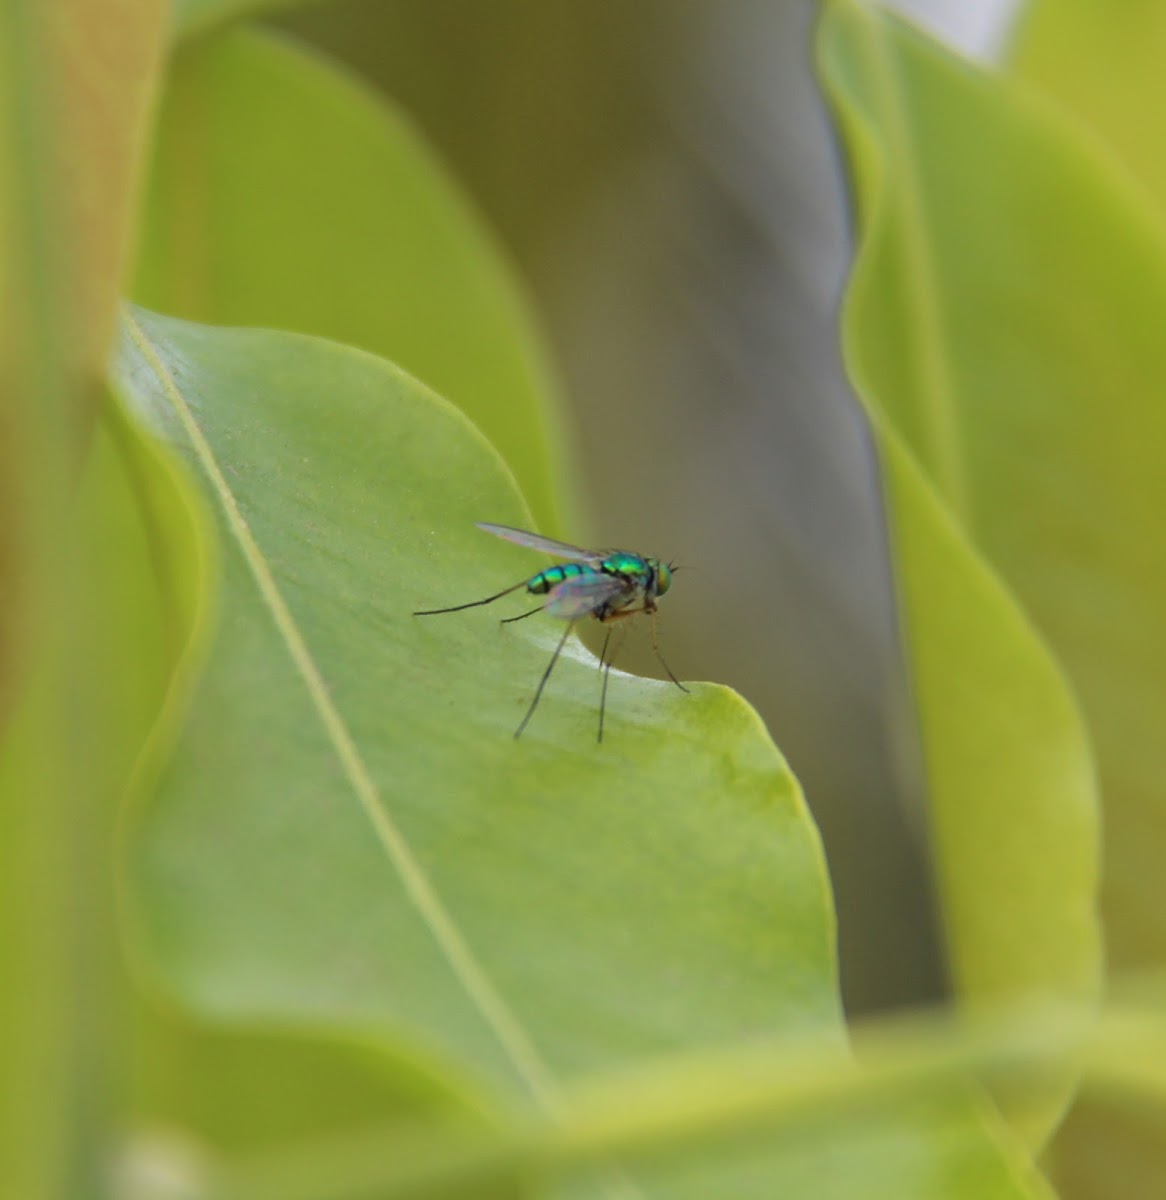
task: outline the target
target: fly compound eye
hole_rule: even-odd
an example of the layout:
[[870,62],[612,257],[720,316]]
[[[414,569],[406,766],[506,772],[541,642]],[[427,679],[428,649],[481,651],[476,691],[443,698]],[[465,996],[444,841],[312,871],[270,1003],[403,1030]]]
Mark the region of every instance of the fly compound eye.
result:
[[657,595],[662,595],[668,591],[672,582],[672,570],[666,563],[660,563],[657,568],[657,578],[656,591]]

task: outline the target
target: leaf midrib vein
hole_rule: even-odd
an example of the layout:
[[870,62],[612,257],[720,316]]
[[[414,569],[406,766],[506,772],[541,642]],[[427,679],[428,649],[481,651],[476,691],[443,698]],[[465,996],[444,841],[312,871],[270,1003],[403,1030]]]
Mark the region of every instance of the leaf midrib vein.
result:
[[423,920],[463,989],[502,1046],[519,1076],[545,1111],[556,1116],[561,1110],[560,1089],[524,1028],[496,988],[454,922],[400,830],[385,807],[354,740],[332,700],[322,676],[210,446],[174,378],[137,321],[127,311],[125,319],[129,336],[156,376],[196,454],[291,660],[298,672],[345,775],[384,850],[398,874],[409,899]]

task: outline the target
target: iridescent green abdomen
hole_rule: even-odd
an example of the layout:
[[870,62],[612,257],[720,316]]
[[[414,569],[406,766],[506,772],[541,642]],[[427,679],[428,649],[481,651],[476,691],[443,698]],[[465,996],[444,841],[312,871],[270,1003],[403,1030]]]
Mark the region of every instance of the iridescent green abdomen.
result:
[[655,559],[647,558],[618,549],[596,563],[560,563],[530,577],[527,583],[527,590],[532,595],[545,595],[561,583],[586,575],[610,575],[625,583],[629,595],[636,594],[637,589],[643,591],[660,572],[660,565]]
[[551,589],[568,579],[584,575],[597,573],[597,568],[588,564],[572,563],[565,563],[547,569],[534,576],[526,584],[528,593],[540,595],[548,593]]

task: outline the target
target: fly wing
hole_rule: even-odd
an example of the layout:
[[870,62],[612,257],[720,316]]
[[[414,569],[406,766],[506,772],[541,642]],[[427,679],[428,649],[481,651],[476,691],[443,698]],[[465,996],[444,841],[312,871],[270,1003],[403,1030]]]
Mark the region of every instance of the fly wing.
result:
[[478,522],[477,527],[498,537],[518,545],[547,553],[555,557],[584,562],[599,562],[605,557],[604,552],[592,551],[514,528],[490,523]]
[[551,590],[545,609],[550,615],[571,620],[579,618],[595,611],[611,600],[627,591],[627,584],[618,578],[604,573],[594,572],[566,579]]

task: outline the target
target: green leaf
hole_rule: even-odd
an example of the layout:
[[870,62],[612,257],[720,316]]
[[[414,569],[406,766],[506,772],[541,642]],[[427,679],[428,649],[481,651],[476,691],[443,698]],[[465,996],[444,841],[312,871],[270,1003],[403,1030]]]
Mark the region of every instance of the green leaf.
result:
[[136,753],[147,728],[138,723],[137,686],[154,665],[148,618],[129,645],[143,644],[140,660],[110,680],[103,670],[128,650],[118,611],[108,629],[97,618],[115,586],[131,612],[139,599],[152,618],[155,580],[129,529],[136,514],[102,421],[101,372],[115,324],[122,263],[134,206],[139,136],[161,47],[161,5],[155,0],[112,0],[52,5],[16,0],[0,6],[0,488],[0,987],[0,1193],[35,1200],[98,1195],[111,1135],[118,1125],[119,1026],[116,1009],[110,849],[114,802],[126,784],[125,744]]
[[329,1042],[270,1029],[214,1027],[168,1015],[154,1015],[148,1024],[151,1039],[142,1058],[145,1072],[139,1086],[143,1121],[192,1133],[214,1150],[229,1153],[249,1152],[347,1133],[355,1127],[388,1127],[397,1120],[441,1119],[453,1112],[467,1113],[466,1097],[450,1091],[445,1080],[392,1063],[355,1041]]
[[[83,372],[88,385],[96,386],[114,335],[128,249],[132,242],[144,134],[157,71],[164,48],[165,0],[94,0],[43,5],[31,0],[12,0],[0,14],[0,180],[0,360],[6,369],[37,370],[42,387],[50,377],[54,357],[66,363],[71,387]],[[15,396],[9,375],[3,399],[6,408]],[[52,324],[52,336],[37,327],[39,322]],[[22,363],[21,352],[35,357]]]
[[[472,528],[476,518],[528,526],[531,519],[499,457],[458,412],[392,366],[357,351],[287,333],[212,330],[138,312],[128,323],[119,383],[145,421],[189,458],[220,518],[225,553],[223,627],[185,734],[156,798],[132,822],[134,931],[144,951],[183,1002],[214,1021],[267,1022],[362,1040],[389,1053],[465,1071],[506,1112],[557,1121],[573,1080],[685,1048],[734,1044],[755,1035],[812,1036],[842,1050],[831,910],[818,841],[794,781],[753,713],[729,690],[699,683],[687,697],[669,684],[612,673],[605,743],[594,742],[599,679],[592,656],[570,642],[521,741],[512,736],[563,626],[544,617],[499,629],[497,616],[524,610],[521,602],[421,619],[411,610],[473,600],[525,577],[537,559]],[[732,1166],[683,1162],[643,1180],[652,1195],[761,1194],[813,1176],[842,1144],[859,1146],[820,1195],[1020,1199],[1041,1193],[971,1109],[944,1105],[887,1114],[885,1120],[775,1153],[760,1147]],[[621,1194],[609,1171],[571,1194]]]
[[[257,1174],[277,1176],[273,1192],[283,1200],[314,1188],[329,1196],[367,1194],[353,1184],[352,1139],[375,1131],[378,1161],[403,1162],[412,1156],[411,1142],[422,1138],[446,1157],[460,1143],[487,1144],[497,1139],[485,1105],[465,1089],[464,1082],[386,1055],[365,1038],[312,1036],[302,1031],[250,1023],[242,1028],[204,1023],[148,1005],[135,1012],[138,1035],[133,1134],[123,1155],[125,1178],[157,1176],[160,1165],[193,1194],[221,1195],[221,1176],[241,1179],[229,1193],[252,1200],[263,1194]],[[504,1168],[492,1172],[490,1200],[515,1200],[517,1170]],[[472,1193],[451,1188],[426,1192],[426,1198],[486,1197],[482,1171],[476,1171]]]
[[[512,736],[563,626],[546,618],[499,630],[495,610],[416,619],[411,610],[477,598],[532,573],[536,559],[473,528],[476,517],[527,527],[531,520],[502,464],[460,415],[388,365],[348,349],[277,333],[212,331],[143,315],[133,326],[121,369],[123,385],[149,419],[197,461],[226,525],[228,614],[200,698],[158,804],[142,813],[138,867],[143,931],[182,991],[205,1010],[379,1022],[429,1031],[433,1051],[475,1064],[480,1076],[511,1095],[545,1100],[554,1076],[751,1027],[818,1028],[837,1019],[831,917],[819,846],[795,784],[753,713],[729,690],[701,684],[687,697],[670,684],[612,674],[606,743],[595,746],[599,676],[589,653],[570,643],[523,740]],[[229,844],[206,843],[224,821]]]
[[[1063,187],[1072,188],[1073,204],[1061,206],[1057,225],[1035,249],[1043,265],[1059,260],[1049,290],[1073,287],[1074,305],[1047,329],[1031,353],[1048,356],[1044,392],[1063,409],[1063,428],[1049,454],[1058,477],[1072,480],[1075,511],[1051,527],[1046,505],[1025,523],[1022,544],[1006,546],[1010,565],[1024,553],[1036,556],[1022,580],[1081,694],[1096,742],[1106,807],[1106,866],[1103,902],[1110,961],[1116,967],[1156,966],[1166,962],[1166,893],[1160,867],[1166,851],[1166,751],[1158,734],[1166,719],[1166,642],[1161,633],[1166,604],[1166,536],[1160,519],[1166,497],[1159,452],[1166,438],[1166,419],[1160,398],[1166,382],[1166,355],[1157,318],[1166,295],[1166,188],[1154,126],[1166,127],[1151,95],[1162,80],[1148,65],[1166,33],[1160,14],[1137,4],[1095,19],[1089,6],[1071,2],[1056,23],[1037,6],[1021,59],[1104,132],[1160,206],[1151,212],[1110,160],[1066,145]],[[1134,43],[1145,49],[1147,58],[1131,57],[1104,96],[1082,52],[1083,77],[1070,83],[1055,65],[1070,46],[1089,46],[1103,63]],[[1033,545],[1037,529],[1058,536],[1063,566]],[[1141,116],[1127,126],[1133,105],[1126,88],[1139,87]],[[1041,31],[1050,34],[1049,45],[1036,41]],[[1055,26],[1063,41],[1050,39]]]
[[[1166,171],[1160,151],[1164,134],[1162,60],[1166,50],[1166,9],[1157,3],[1135,2],[1117,6],[1086,0],[1028,4],[1013,47],[1010,73],[1041,90],[1100,143],[1107,173],[1127,173],[1142,195],[1115,206],[1104,230],[1090,238],[1104,256],[1115,235],[1130,246],[1123,253],[1128,283],[1116,307],[1112,288],[1092,293],[1108,345],[1097,355],[1066,354],[1066,365],[1106,402],[1107,425],[1098,451],[1113,464],[1104,479],[1093,466],[1094,449],[1078,463],[1082,505],[1099,504],[1109,526],[1123,530],[1109,545],[1094,592],[1105,601],[1096,608],[1095,621],[1106,620],[1111,628],[1097,631],[1086,612],[1064,612],[1058,636],[1094,727],[1106,804],[1105,871],[1102,898],[1112,965],[1120,969],[1166,961],[1166,897],[1160,866],[1166,851],[1166,821],[1163,817],[1163,756],[1158,731],[1166,714],[1166,656],[1160,631],[1166,580],[1151,564],[1162,561],[1163,538],[1158,517],[1165,499],[1160,476],[1144,454],[1124,463],[1124,445],[1161,438],[1160,397],[1164,370],[1149,348],[1162,271],[1161,235],[1146,231],[1145,202],[1154,209],[1152,220],[1160,227],[1166,213]],[[1055,1147],[1058,1173],[1077,1197],[1139,1197],[1166,1193],[1166,1156],[1159,1113],[1093,1095],[1088,1096]],[[1114,470],[1123,486],[1111,489]]]
[[[10,938],[0,939],[0,1014],[19,1041],[3,1054],[5,1086],[0,1092],[0,1192],[29,1197],[97,1194],[96,1165],[87,1177],[84,1156],[105,1160],[123,1116],[114,1109],[127,1059],[121,1015],[123,981],[113,921],[114,833],[119,809],[149,736],[155,765],[171,739],[205,617],[208,559],[200,511],[173,467],[110,406],[95,431],[64,530],[70,584],[83,599],[63,635],[69,691],[61,696],[61,665],[42,658],[33,665],[0,749],[0,805],[5,825],[0,847],[0,913]],[[71,721],[62,740],[55,713],[63,703]],[[77,938],[83,939],[80,966],[68,954]],[[70,1139],[78,1144],[81,1161],[71,1161]]]
[[247,17],[293,7],[309,0],[170,0],[172,31],[176,40],[204,34],[218,26]]
[[[1076,343],[1125,376],[1094,331],[1136,316],[1103,316],[1104,305],[1130,306],[1122,294],[1123,271],[1088,231],[1097,209],[1113,202],[1076,148],[1006,84],[953,59],[900,23],[845,0],[828,4],[820,38],[821,68],[851,156],[862,237],[844,319],[850,373],[867,406],[879,450],[904,644],[914,688],[929,786],[929,820],[953,978],[959,994],[972,1008],[1028,994],[1088,996],[1097,989],[1101,965],[1094,901],[1098,840],[1092,765],[1082,722],[1056,661],[994,569],[998,569],[1059,643],[1057,613],[1073,608],[1092,623],[1117,619],[1102,595],[1089,597],[1105,539],[1117,532],[1105,511],[1080,505],[1080,470],[1095,474],[1113,440],[1104,409],[1068,350]],[[1033,1145],[1045,1138],[1068,1096],[1069,1079],[1050,1080],[1044,1110],[1019,1122]]]
[[135,299],[150,308],[205,323],[274,327],[325,336],[388,357],[463,409],[499,448],[522,485],[543,528],[554,533],[567,484],[557,463],[557,399],[527,311],[500,253],[451,180],[400,112],[321,57],[270,35],[236,30],[200,42],[178,54],[162,104]]
[[1010,74],[1039,88],[1101,141],[1140,183],[1161,213],[1166,210],[1166,165],[1160,152],[1165,124],[1162,101],[1166,98],[1160,66],[1166,51],[1166,9],[1154,0],[1127,0],[1119,6],[1100,0],[1034,0],[1023,7],[1009,57]]

